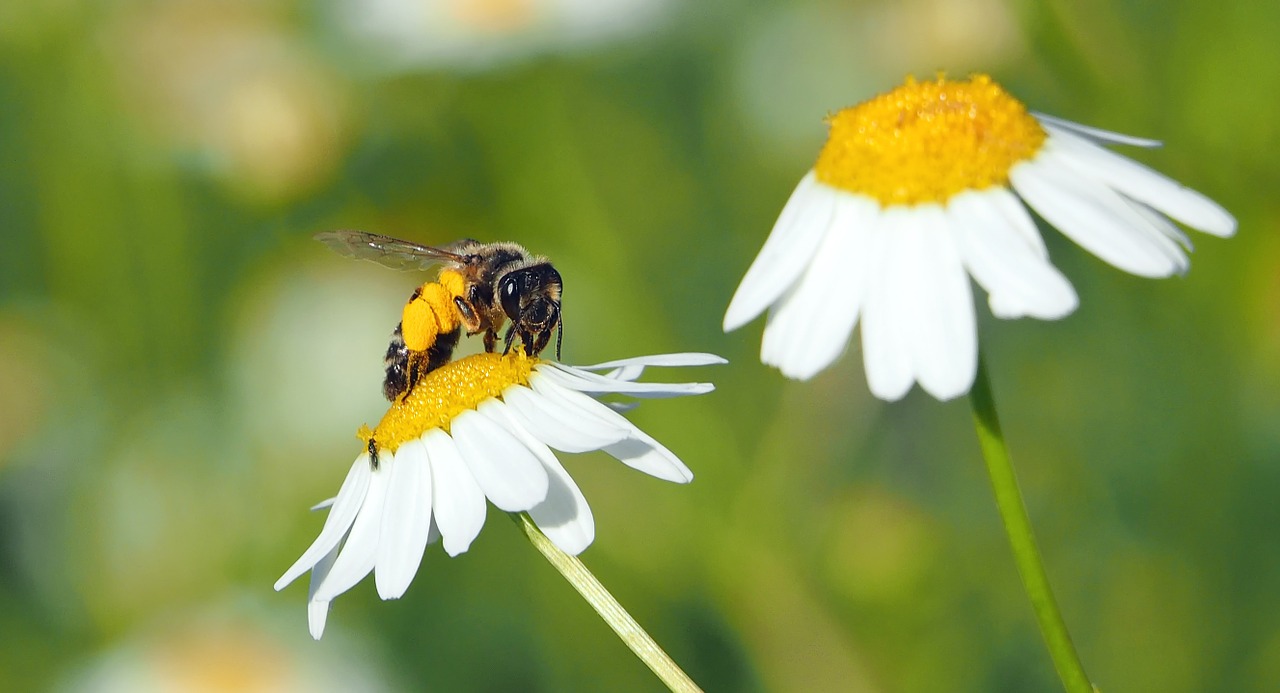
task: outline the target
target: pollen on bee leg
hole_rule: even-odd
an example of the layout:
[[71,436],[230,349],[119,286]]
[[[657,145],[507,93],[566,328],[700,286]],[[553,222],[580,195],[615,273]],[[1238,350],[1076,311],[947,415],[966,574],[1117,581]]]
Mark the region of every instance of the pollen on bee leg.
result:
[[[433,344],[439,331],[439,323],[436,314],[441,308],[443,289],[437,284],[428,284],[423,286],[417,298],[407,303],[403,310],[401,326],[402,337],[407,348],[413,351],[424,351]],[[447,304],[447,310],[452,311],[453,307]]]

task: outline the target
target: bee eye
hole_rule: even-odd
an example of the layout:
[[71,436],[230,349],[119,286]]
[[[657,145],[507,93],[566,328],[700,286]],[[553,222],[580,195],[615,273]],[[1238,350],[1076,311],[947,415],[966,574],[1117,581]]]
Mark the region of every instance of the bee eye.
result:
[[504,311],[511,320],[516,321],[520,314],[520,304],[518,290],[518,284],[514,276],[508,276],[502,280],[499,290],[501,304]]

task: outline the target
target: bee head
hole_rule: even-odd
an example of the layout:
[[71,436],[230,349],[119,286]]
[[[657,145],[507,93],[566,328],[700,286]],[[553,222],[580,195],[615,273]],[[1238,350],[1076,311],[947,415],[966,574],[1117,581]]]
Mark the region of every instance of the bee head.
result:
[[511,321],[532,332],[539,332],[551,327],[559,314],[559,301],[562,283],[559,273],[549,264],[544,263],[508,272],[501,280],[498,289],[502,309]]
[[532,355],[544,348],[552,331],[560,322],[560,298],[562,287],[561,276],[548,262],[511,271],[500,280],[498,288],[499,298],[503,311],[513,324],[507,335],[507,348],[517,334],[524,343],[528,353]]

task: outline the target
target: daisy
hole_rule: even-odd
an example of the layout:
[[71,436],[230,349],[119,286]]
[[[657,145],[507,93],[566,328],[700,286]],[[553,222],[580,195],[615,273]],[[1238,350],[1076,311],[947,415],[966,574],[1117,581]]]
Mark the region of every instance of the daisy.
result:
[[660,398],[707,393],[714,387],[707,383],[636,383],[646,366],[693,366],[724,363],[722,358],[707,354],[679,354],[639,357],[578,368],[526,357],[519,348],[507,356],[481,353],[450,363],[424,376],[411,392],[394,403],[375,429],[361,428],[366,451],[357,457],[336,497],[315,507],[330,509],[318,538],[274,585],[277,591],[311,570],[308,611],[311,634],[318,639],[322,636],[330,602],[372,572],[381,599],[402,597],[418,569],[426,546],[439,538],[450,557],[465,552],[481,530],[486,516],[486,500],[505,512],[527,512],[547,537],[566,553],[577,556],[594,540],[594,520],[586,499],[549,448],[570,452],[604,451],[630,467],[663,480],[687,484],[694,475],[679,458],[618,413],[630,405],[600,402],[599,397],[616,394],[637,398]]
[[1105,145],[1159,146],[1159,142],[1117,134],[1030,112],[984,74],[965,80],[914,81],[829,117],[830,135],[814,167],[800,182],[726,310],[724,329],[735,330],[768,309],[760,359],[793,379],[808,379],[832,363],[842,352],[860,318],[866,376],[872,393],[885,400],[900,400],[915,383],[941,401],[965,394],[973,383],[977,361],[977,335],[970,276],[987,292],[990,309],[998,318],[1060,319],[1075,310],[1078,298],[1070,282],[1052,265],[1029,208],[1085,249],[1120,269],[1143,277],[1165,277],[1187,271],[1190,240],[1171,220],[1223,238],[1235,233],[1236,219],[1210,199],[1140,164],[1111,152]]
[[362,54],[372,56],[385,69],[396,71],[450,68],[469,70],[492,68],[543,54],[573,52],[653,32],[671,15],[674,4],[669,0],[330,0],[328,12],[339,31],[361,45]]

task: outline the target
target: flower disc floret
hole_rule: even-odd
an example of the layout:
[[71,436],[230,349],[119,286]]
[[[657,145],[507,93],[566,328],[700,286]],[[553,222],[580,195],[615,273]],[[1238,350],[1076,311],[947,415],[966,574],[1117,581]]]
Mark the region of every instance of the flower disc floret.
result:
[[426,431],[437,428],[448,432],[454,419],[465,411],[476,409],[481,402],[498,396],[511,385],[527,385],[534,366],[538,363],[538,359],[525,356],[518,348],[506,356],[492,353],[475,354],[448,364],[429,373],[409,392],[391,406],[374,430],[362,429],[360,436],[367,446],[371,436],[380,450],[396,451],[404,442],[418,438]]
[[904,85],[829,117],[829,136],[815,166],[816,179],[830,186],[871,197],[883,206],[932,202],[943,203],[960,192],[1008,184],[1010,168],[1036,155],[1046,138],[1045,131],[1025,107],[984,74],[965,80],[918,81],[909,78]]

